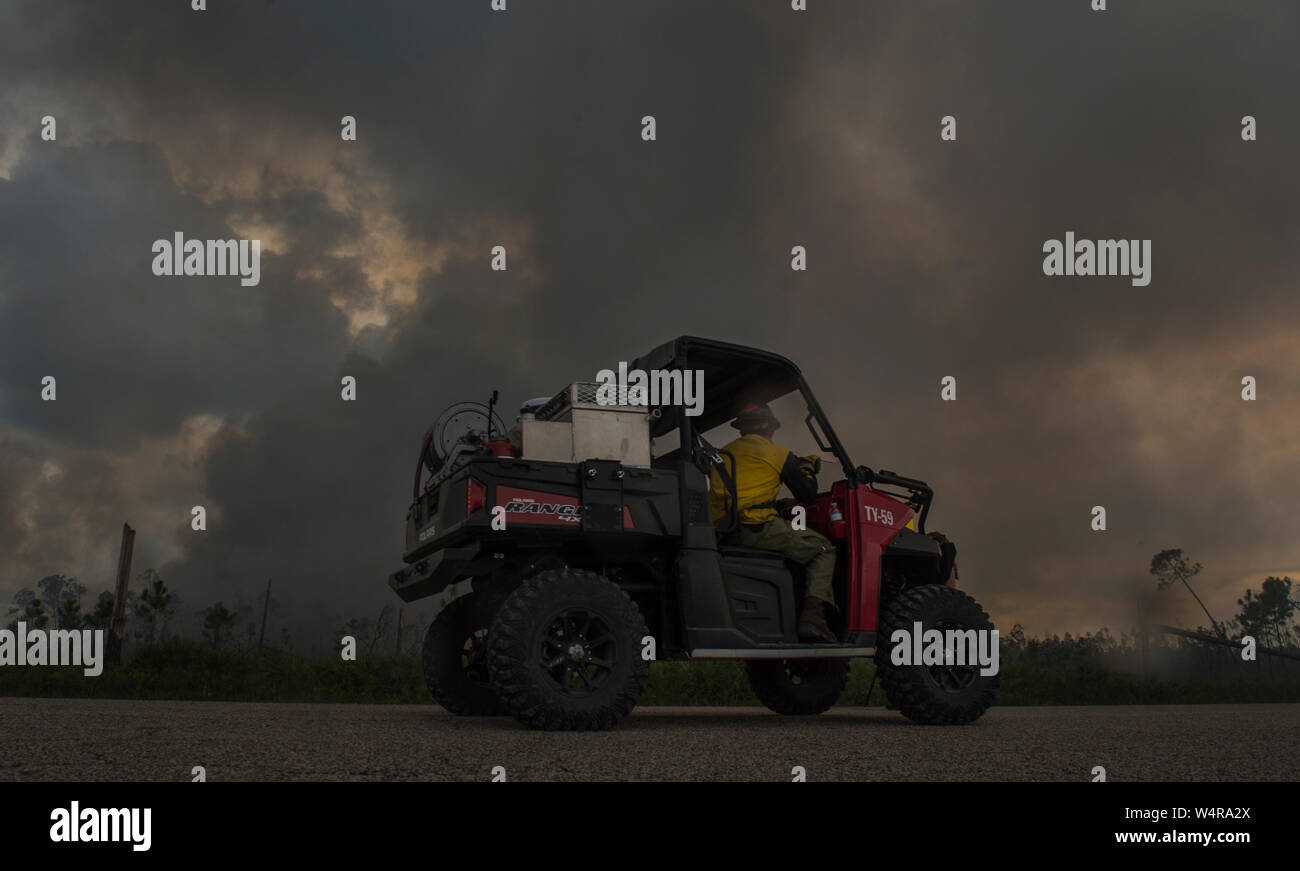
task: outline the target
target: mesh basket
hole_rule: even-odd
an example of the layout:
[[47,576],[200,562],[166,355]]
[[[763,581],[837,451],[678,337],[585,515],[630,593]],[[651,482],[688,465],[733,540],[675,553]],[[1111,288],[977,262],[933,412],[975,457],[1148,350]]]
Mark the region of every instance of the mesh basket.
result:
[[537,419],[547,421],[560,420],[575,407],[595,408],[600,410],[647,411],[644,405],[628,405],[602,404],[598,399],[598,391],[603,385],[599,382],[580,381],[569,384],[536,412]]

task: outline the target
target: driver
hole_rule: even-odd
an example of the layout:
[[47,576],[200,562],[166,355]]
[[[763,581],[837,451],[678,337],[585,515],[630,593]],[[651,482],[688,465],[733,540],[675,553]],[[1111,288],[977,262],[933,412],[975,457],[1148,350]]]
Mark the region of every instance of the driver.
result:
[[[734,472],[739,516],[738,542],[739,546],[778,552],[791,561],[805,566],[807,586],[798,625],[800,640],[830,643],[838,640],[827,624],[825,607],[835,608],[832,581],[836,552],[827,538],[813,530],[795,530],[788,521],[778,515],[773,504],[783,482],[799,502],[811,502],[817,497],[816,458],[797,458],[792,452],[772,441],[779,422],[766,403],[752,403],[745,406],[730,424],[742,434],[723,448],[735,458]],[[711,508],[715,527],[726,512],[726,488],[716,470],[711,470]]]

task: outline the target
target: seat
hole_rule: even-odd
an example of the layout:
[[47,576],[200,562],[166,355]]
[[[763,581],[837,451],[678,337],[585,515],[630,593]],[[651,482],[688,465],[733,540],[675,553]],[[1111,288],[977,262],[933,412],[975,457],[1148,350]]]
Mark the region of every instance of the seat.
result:
[[780,553],[775,551],[744,547],[726,544],[720,544],[718,548],[721,557],[776,559],[774,560],[784,560],[784,556]]

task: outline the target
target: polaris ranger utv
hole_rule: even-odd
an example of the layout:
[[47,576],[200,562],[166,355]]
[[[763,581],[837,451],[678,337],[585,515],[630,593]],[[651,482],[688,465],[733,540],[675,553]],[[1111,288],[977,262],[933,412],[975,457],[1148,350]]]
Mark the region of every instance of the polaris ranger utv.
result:
[[[390,576],[389,585],[406,603],[437,594],[458,581],[470,589],[443,608],[427,631],[423,654],[424,677],[435,699],[453,714],[511,714],[529,727],[560,730],[611,729],[629,714],[649,680],[650,660],[743,659],[756,696],[778,714],[817,715],[835,704],[845,686],[852,657],[874,657],[890,705],[920,724],[963,724],[979,718],[989,706],[998,680],[974,664],[896,664],[891,653],[894,630],[993,630],[987,614],[972,598],[948,584],[954,551],[924,533],[934,494],[922,481],[853,464],[796,365],[781,356],[754,348],[683,336],[634,361],[629,368],[662,374],[703,372],[703,405],[608,404],[592,382],[574,382],[548,402],[535,402],[508,437],[492,405],[462,403],[448,409],[423,439],[406,523],[405,566]],[[834,643],[800,642],[796,627],[802,570],[775,553],[732,544],[738,518],[729,458],[705,440],[705,433],[730,420],[745,402],[769,402],[797,391],[807,406],[806,424],[818,446],[836,459],[843,475],[803,508],[807,526],[824,534],[836,546]],[[727,514],[715,525],[710,513],[710,469],[728,488]]]

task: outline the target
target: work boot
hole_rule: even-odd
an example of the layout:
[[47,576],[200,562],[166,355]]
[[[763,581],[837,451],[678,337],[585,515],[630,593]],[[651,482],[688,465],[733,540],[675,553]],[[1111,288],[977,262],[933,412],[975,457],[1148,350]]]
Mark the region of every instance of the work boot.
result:
[[834,633],[830,630],[825,617],[825,602],[812,596],[807,596],[804,600],[803,607],[799,618],[797,630],[800,640],[810,642],[833,643],[838,640]]

